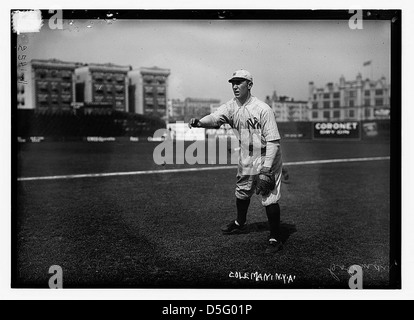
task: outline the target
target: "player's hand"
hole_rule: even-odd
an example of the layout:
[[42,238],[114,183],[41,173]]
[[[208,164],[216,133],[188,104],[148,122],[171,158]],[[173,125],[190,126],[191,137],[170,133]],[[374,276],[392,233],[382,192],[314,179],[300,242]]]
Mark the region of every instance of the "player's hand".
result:
[[199,121],[200,123],[199,119],[193,118],[191,119],[190,120],[188,124],[189,128],[195,127],[199,127]]
[[275,187],[275,179],[274,174],[269,167],[263,167],[260,171],[256,188],[256,194],[260,194],[263,196],[267,196]]
[[287,168],[283,167],[282,168],[282,174],[283,178],[285,181],[289,180],[289,173]]

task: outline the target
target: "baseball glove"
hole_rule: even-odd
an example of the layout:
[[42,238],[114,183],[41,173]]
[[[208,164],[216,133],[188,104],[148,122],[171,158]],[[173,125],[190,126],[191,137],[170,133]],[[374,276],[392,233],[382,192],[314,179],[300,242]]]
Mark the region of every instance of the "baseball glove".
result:
[[274,189],[275,185],[275,178],[273,173],[269,167],[263,167],[259,173],[259,177],[256,188],[256,194],[262,194],[260,195],[265,196],[267,195]]

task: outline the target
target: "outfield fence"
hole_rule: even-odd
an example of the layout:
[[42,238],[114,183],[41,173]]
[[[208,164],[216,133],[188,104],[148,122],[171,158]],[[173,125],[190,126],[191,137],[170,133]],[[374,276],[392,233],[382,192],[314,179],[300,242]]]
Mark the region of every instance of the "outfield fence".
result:
[[[56,140],[61,141],[79,140],[90,141],[129,141],[133,142],[150,140],[158,129],[166,128],[165,121],[158,118],[137,114],[116,111],[100,114],[76,112],[75,110],[45,111],[31,110],[17,110],[15,132],[19,142],[35,142]],[[306,122],[279,122],[278,126],[282,139],[315,140],[333,139],[378,140],[390,139],[390,120],[373,120],[371,121]],[[218,130],[217,138],[222,138],[229,135],[222,130]],[[105,139],[111,137],[115,139]]]

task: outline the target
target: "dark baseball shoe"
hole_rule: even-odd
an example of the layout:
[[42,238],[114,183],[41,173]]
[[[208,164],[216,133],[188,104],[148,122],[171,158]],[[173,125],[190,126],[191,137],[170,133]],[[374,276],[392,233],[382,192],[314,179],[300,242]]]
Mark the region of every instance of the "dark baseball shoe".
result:
[[232,235],[239,234],[243,234],[248,232],[247,227],[247,225],[245,224],[241,226],[237,225],[234,220],[232,222],[225,226],[221,228],[222,233],[226,235]]
[[282,242],[277,240],[273,238],[272,237],[269,241],[268,246],[265,251],[266,254],[272,254],[277,252],[283,249],[283,245]]

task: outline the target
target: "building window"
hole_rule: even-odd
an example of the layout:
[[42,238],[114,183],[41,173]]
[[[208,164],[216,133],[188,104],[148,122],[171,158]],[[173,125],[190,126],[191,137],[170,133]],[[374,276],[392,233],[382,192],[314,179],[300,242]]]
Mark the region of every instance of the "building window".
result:
[[42,103],[43,102],[47,102],[48,100],[48,95],[46,94],[39,94],[38,97],[38,101]]
[[370,106],[370,99],[365,99],[364,102],[364,106]]
[[145,98],[145,103],[148,105],[153,105],[154,103],[154,102],[153,98]]
[[153,82],[153,76],[150,76],[148,75],[143,77],[145,83],[148,84],[152,84]]
[[334,109],[335,108],[339,108],[340,106],[340,101],[334,101],[333,104]]
[[313,97],[314,100],[317,100],[317,94],[314,94]]
[[61,76],[63,79],[68,80],[72,78],[72,74],[68,71],[62,71]]
[[117,83],[120,83],[124,82],[124,76],[122,75],[116,75],[115,79]]
[[52,95],[51,98],[51,103],[56,105],[57,103],[58,105],[58,96],[56,95]]
[[349,103],[349,107],[354,107],[354,100],[350,100]]
[[329,111],[325,111],[323,112],[323,116],[325,119],[329,119],[330,117],[330,112]]
[[124,92],[124,86],[117,85],[115,88],[116,89],[116,93],[119,94],[123,94]]
[[48,91],[48,82],[46,81],[39,81],[38,84],[38,88],[41,92],[45,92]]
[[367,108],[365,110],[365,117],[369,118],[370,116],[371,118],[371,109]]
[[52,70],[51,73],[51,77],[55,78],[60,76],[58,71],[56,70]]
[[50,85],[52,91],[57,92],[59,91],[58,82],[51,82]]
[[103,81],[103,75],[100,73],[94,73],[93,75],[93,79],[97,82],[99,82]]
[[100,94],[103,93],[103,86],[101,85],[94,85],[95,92]]
[[145,93],[152,93],[153,91],[153,87],[149,86],[145,86],[144,89]]
[[330,103],[331,102],[327,101],[323,103],[323,108],[326,108],[324,109],[329,108],[330,108]]
[[340,92],[334,92],[333,94],[333,98],[336,99],[340,98]]
[[356,96],[356,92],[354,91],[349,91],[349,97],[350,97],[352,98]]
[[165,87],[161,86],[160,86],[158,87],[157,88],[157,92],[159,95],[164,94],[166,90],[165,91]]
[[370,96],[370,90],[365,90],[364,94],[366,95],[364,96]]
[[164,76],[156,76],[155,78],[158,83],[160,84],[164,84],[166,80],[166,77]]
[[354,118],[355,116],[355,111],[353,110],[349,110],[349,116],[350,118]]
[[375,89],[375,94],[378,95],[383,95],[383,90],[381,89],[377,89],[376,91]]
[[329,93],[325,93],[323,96],[324,99],[329,99],[330,98],[330,94]]
[[36,72],[37,76],[42,79],[46,78],[48,74],[47,70],[43,69],[38,69]]
[[63,102],[70,102],[71,100],[71,95],[67,94],[63,94],[62,96],[61,94],[61,98]]
[[318,104],[319,103],[316,102],[312,103],[312,109],[318,109]]
[[375,106],[382,106],[383,104],[383,99],[375,99]]
[[113,92],[113,86],[111,85],[106,85],[105,88],[106,94],[107,94],[111,95]]
[[333,117],[336,118],[340,118],[340,111],[338,110],[334,111],[333,112]]
[[67,93],[71,92],[71,84],[69,83],[62,83],[60,84],[61,88],[61,92],[63,93]]

